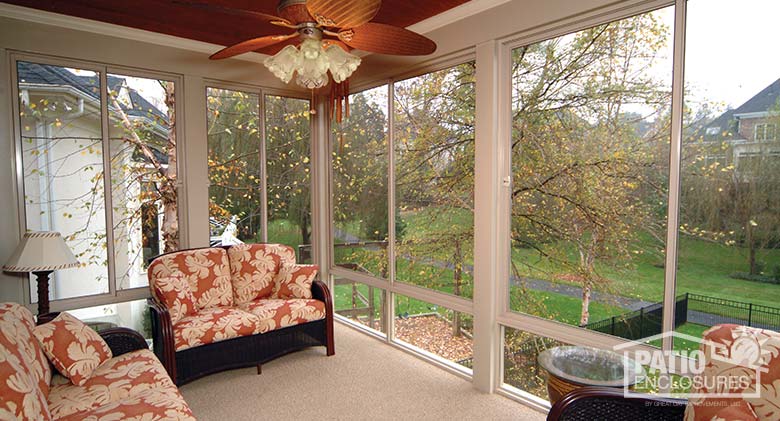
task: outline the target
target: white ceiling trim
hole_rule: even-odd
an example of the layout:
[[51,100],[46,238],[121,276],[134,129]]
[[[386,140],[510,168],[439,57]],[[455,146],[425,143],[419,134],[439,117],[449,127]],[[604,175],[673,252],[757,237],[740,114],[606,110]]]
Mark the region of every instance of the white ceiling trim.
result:
[[500,5],[513,0],[472,0],[465,3],[412,25],[406,28],[412,31],[425,34],[442,27]]
[[[159,33],[92,20],[30,8],[0,2],[0,16],[43,24],[78,30],[176,48],[209,54],[216,52],[224,46]],[[461,5],[408,27],[410,30],[420,33],[428,33],[434,30],[489,9],[513,0],[471,0]],[[246,53],[235,57],[236,59],[254,62],[262,62],[266,56],[261,54]]]

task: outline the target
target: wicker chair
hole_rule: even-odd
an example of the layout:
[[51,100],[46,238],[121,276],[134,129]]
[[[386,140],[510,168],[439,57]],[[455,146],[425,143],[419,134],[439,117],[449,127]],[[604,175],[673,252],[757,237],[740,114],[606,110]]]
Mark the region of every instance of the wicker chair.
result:
[[[225,370],[256,366],[260,375],[261,365],[280,356],[309,347],[318,346],[326,346],[326,355],[330,356],[335,354],[333,326],[333,305],[331,293],[325,283],[314,280],[311,286],[312,299],[322,302],[325,310],[323,319],[304,322],[269,331],[201,344],[180,350],[176,350],[176,342],[170,310],[156,293],[148,301],[151,312],[151,323],[154,346],[154,351],[177,386],[182,385],[207,375]],[[230,246],[224,247],[183,250],[158,256],[151,260],[149,273],[150,285],[154,285],[154,262],[167,256],[201,250],[228,250]],[[290,255],[294,256],[292,249],[289,250]]]
[[687,401],[683,399],[670,399],[658,398],[651,395],[635,393],[629,398],[625,397],[623,389],[600,387],[585,387],[574,390],[563,397],[551,408],[547,420],[552,421],[568,421],[617,420],[645,421],[679,421],[683,420]]

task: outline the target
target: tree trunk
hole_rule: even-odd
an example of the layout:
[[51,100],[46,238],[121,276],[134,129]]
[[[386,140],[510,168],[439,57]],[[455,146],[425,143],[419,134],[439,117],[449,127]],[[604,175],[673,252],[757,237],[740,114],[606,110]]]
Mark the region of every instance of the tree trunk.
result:
[[589,318],[589,305],[591,294],[591,287],[589,282],[583,284],[582,291],[582,304],[581,313],[580,326],[584,326],[584,325],[588,324]]
[[582,294],[581,313],[580,326],[586,325],[589,321],[589,306],[595,273],[595,262],[596,254],[595,250],[598,245],[600,238],[598,231],[594,230],[591,234],[590,244],[588,248],[580,247],[579,251],[580,257],[580,263],[579,274],[582,278]]
[[755,242],[753,238],[753,228],[749,221],[747,227],[747,239],[746,239],[749,250],[749,257],[750,275],[759,275],[759,268],[757,267],[756,254],[756,246]]
[[[461,295],[462,272],[463,262],[462,263],[463,257],[461,251],[461,247],[460,240],[456,240],[455,245],[453,279],[453,294],[457,296]],[[461,318],[459,312],[454,312],[452,327],[452,333],[453,337],[457,337],[461,336]]]
[[311,234],[309,228],[309,218],[307,210],[302,210],[301,215],[299,219],[299,226],[302,242],[302,244],[307,245],[311,244]]
[[162,236],[164,247],[164,252],[171,252],[179,249],[178,201],[177,200],[177,169],[175,103],[174,82],[164,82],[163,84],[166,94],[165,102],[168,108],[167,114],[169,130],[168,131],[168,143],[166,149],[168,164],[166,171],[166,176],[161,181],[160,192],[163,209]]

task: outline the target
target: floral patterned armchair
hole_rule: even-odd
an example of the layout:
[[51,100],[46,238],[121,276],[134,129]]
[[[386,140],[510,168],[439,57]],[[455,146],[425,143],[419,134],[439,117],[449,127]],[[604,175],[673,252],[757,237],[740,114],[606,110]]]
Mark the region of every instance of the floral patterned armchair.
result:
[[[77,384],[52,369],[43,350],[43,346],[34,334],[35,323],[32,314],[27,308],[15,303],[1,303],[0,308],[0,398],[0,420],[29,419],[82,420],[87,419],[102,420],[175,418],[183,421],[195,419],[187,404],[154,354],[148,350],[146,341],[140,334],[129,329],[115,328],[101,331],[100,335],[111,350],[112,357],[98,366],[89,378]],[[66,344],[54,344],[59,347]]]

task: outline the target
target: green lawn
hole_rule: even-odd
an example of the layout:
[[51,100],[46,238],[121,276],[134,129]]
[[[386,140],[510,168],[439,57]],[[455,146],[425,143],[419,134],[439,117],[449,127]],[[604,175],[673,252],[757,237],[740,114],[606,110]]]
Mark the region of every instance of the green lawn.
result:
[[[677,286],[678,295],[686,292],[776,307],[780,299],[780,285],[733,279],[729,275],[735,272],[748,272],[747,249],[719,244],[685,237],[679,239]],[[645,252],[636,256],[630,267],[621,270],[601,267],[601,273],[611,281],[605,290],[614,294],[651,301],[660,301],[663,297],[664,270],[662,266],[663,262],[663,255],[648,246],[646,242],[636,247]],[[513,249],[513,261],[520,270],[522,275],[542,279],[554,280],[564,271],[560,266],[540,258],[537,252],[527,249]],[[780,265],[780,249],[761,251],[760,258],[769,270],[776,265]],[[557,279],[558,282],[567,282]]]
[[[686,292],[775,307],[780,300],[780,285],[734,279],[729,276],[733,272],[747,271],[747,251],[739,247],[723,245],[687,237],[680,237],[677,294]],[[610,280],[606,286],[597,289],[616,295],[656,302],[663,299],[664,255],[648,237],[643,237],[635,249],[640,250],[629,264],[619,269],[609,266],[599,266],[601,274]],[[443,262],[452,262],[453,246],[445,238],[440,241],[426,243],[420,246],[398,246],[399,253],[417,259],[401,258],[397,259],[396,280],[453,294],[453,271],[425,261],[426,258]],[[531,291],[524,297],[520,297],[519,289],[512,287],[510,308],[575,325],[579,324],[581,304],[580,298],[547,291]],[[435,212],[432,208],[415,212],[404,212],[401,216],[405,229],[403,239],[421,241],[437,232],[458,233],[474,222],[471,213],[466,211]],[[567,272],[562,265],[540,258],[538,252],[529,249],[513,248],[512,260],[522,276],[546,280],[556,284],[579,285],[561,275]],[[336,263],[356,263],[377,277],[387,276],[387,256],[382,249],[352,248],[338,248],[335,252]],[[297,227],[285,221],[273,221],[269,227],[269,240],[297,245],[301,240]],[[615,303],[592,302],[590,308],[590,322],[601,320],[627,312]],[[760,250],[759,257],[769,272],[776,265],[780,265],[780,250]],[[473,293],[473,279],[464,271],[460,296],[471,298]],[[429,311],[431,306],[419,303],[407,304],[397,302],[399,308],[406,306],[402,312]],[[469,243],[464,258],[466,266],[473,263],[473,244]],[[359,223],[342,225],[344,230],[359,230]],[[569,257],[574,259],[574,250],[567,250]],[[701,330],[690,333],[694,336],[700,335]],[[360,236],[359,231],[351,234]]]
[[[692,323],[686,323],[674,329],[676,332],[688,335],[697,338],[701,338],[704,331],[710,328],[708,326]],[[684,351],[688,352],[698,350],[700,342],[679,338],[675,338],[673,342],[673,349],[676,351]],[[650,345],[661,347],[662,340],[659,339],[649,342]]]
[[[298,253],[298,246],[302,244],[302,239],[300,229],[298,225],[284,219],[268,220],[268,243],[278,243],[290,246]],[[256,241],[261,242],[260,237]]]
[[[396,316],[422,314],[431,313],[436,312],[446,317],[451,317],[449,310],[429,303],[397,294],[395,297],[395,310]],[[335,286],[334,291],[335,300],[334,307],[337,312],[341,310],[348,310],[353,308],[353,284],[343,284]],[[384,304],[380,288],[373,288],[375,309],[374,314],[375,318],[379,319],[381,306],[382,308]],[[355,288],[362,297],[368,299],[369,295],[369,286],[360,283],[356,283]],[[363,302],[360,298],[356,298],[355,303],[355,308],[366,308],[367,304]]]

